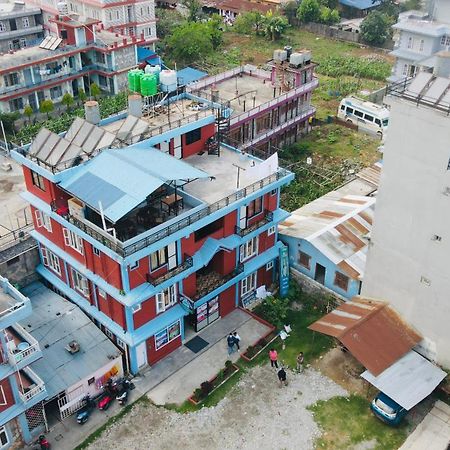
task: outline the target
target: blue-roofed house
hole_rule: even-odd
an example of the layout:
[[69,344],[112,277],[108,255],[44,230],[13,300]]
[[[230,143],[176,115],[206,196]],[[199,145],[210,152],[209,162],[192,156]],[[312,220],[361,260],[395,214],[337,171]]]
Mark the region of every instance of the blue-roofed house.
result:
[[364,16],[373,9],[381,5],[381,0],[339,0],[339,3],[343,10],[343,16],[346,17]]
[[153,365],[182,345],[188,338],[240,306],[247,306],[255,300],[256,289],[277,282],[277,267],[281,244],[277,242],[277,226],[289,216],[280,207],[280,188],[293,180],[293,174],[279,166],[276,154],[264,160],[254,155],[255,149],[245,152],[223,143],[222,129],[230,115],[229,107],[194,94],[174,95],[139,117],[130,114],[115,117],[93,124],[77,118],[65,135],[59,136],[43,128],[30,146],[12,154],[22,164],[27,187],[24,197],[31,203],[36,227],[31,235],[38,241],[41,263],[36,270],[44,279],[78,306],[123,350],[126,369],[133,373]]
[[375,203],[375,197],[368,197],[357,195],[346,195],[337,191],[333,191],[294,211],[288,219],[280,225],[280,240],[288,245],[290,266],[295,270],[348,300],[360,293],[361,285],[363,279],[370,233],[372,228]]

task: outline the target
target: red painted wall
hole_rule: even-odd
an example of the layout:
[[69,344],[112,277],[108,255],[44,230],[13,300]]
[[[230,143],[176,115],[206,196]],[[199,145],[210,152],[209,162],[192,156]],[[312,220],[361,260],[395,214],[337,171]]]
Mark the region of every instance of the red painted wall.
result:
[[44,178],[44,184],[45,190],[42,190],[38,187],[34,185],[32,180],[31,169],[30,169],[22,165],[24,174],[25,184],[28,191],[35,195],[42,200],[49,204],[50,204],[53,199],[53,184],[48,180]]
[[[146,257],[139,260],[139,267],[132,270],[128,266],[128,272],[130,287],[132,289],[140,285],[146,281],[146,276],[150,269],[149,266],[149,257]],[[158,275],[160,274],[157,270],[154,275]]]
[[120,267],[119,263],[110,258],[105,254],[101,252],[97,255],[93,253],[93,246],[89,243],[85,241],[84,243],[86,267],[96,274],[97,274],[111,285],[120,290],[122,286]]
[[[59,259],[60,269],[61,274],[56,273],[51,267],[47,266],[46,267],[49,271],[60,279],[66,284],[68,284],[67,281],[63,263],[63,261],[60,257]],[[49,251],[51,251],[48,249],[44,246],[41,246]]]
[[133,314],[134,328],[137,329],[156,317],[156,309],[155,298],[153,297],[148,300],[144,301],[141,305],[141,309]]
[[233,285],[221,293],[219,297],[219,306],[220,316],[223,317],[225,316],[235,309],[235,285]]
[[185,296],[190,297],[190,298],[194,296],[196,292],[196,273],[194,273],[184,279],[183,282],[183,290]]
[[166,356],[177,348],[182,345],[181,336],[178,337],[167,344],[158,350],[155,350],[155,344],[154,335],[147,340],[147,354],[148,362],[150,365],[154,364],[158,361]]
[[269,193],[265,195],[265,201],[266,209],[270,211],[275,211],[277,208],[277,194],[273,195],[270,194],[272,193]]
[[8,379],[4,379],[0,381],[0,385],[3,389],[4,394],[4,398],[1,398],[1,394],[0,397],[0,403],[3,403],[3,401],[7,401],[5,405],[0,405],[0,412],[4,411],[10,407],[15,404],[15,403],[10,383]]
[[213,270],[220,274],[225,275],[229,274],[235,268],[236,264],[236,250],[228,251],[222,250],[215,254],[209,265]]
[[189,145],[186,144],[186,134],[182,135],[182,154],[183,158],[187,158],[187,157],[197,153],[204,149],[205,143],[208,138],[212,137],[215,133],[215,124],[211,124],[204,126],[201,130],[201,139]]
[[126,329],[125,315],[124,306],[113,298],[107,294],[106,299],[98,295],[97,297],[98,305],[98,309],[106,315],[123,328]]

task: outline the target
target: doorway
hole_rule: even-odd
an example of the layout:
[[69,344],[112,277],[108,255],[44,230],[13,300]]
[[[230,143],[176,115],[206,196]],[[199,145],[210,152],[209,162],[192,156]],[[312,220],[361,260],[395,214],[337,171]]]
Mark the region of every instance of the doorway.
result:
[[139,369],[147,364],[147,356],[146,341],[144,341],[136,347],[137,363]]
[[316,267],[314,279],[321,284],[324,285],[325,283],[326,268],[320,264],[316,263]]

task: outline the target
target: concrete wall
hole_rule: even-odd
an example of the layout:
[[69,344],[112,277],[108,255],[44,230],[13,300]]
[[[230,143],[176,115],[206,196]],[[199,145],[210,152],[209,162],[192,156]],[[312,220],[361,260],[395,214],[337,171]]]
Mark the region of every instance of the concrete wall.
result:
[[377,207],[362,292],[363,296],[375,297],[387,301],[426,338],[427,356],[450,368],[450,302],[448,298],[450,290],[450,271],[448,261],[450,250],[450,196],[446,193],[450,186],[449,155],[449,136],[450,118],[442,113],[395,98],[388,98],[391,106],[389,131],[385,145],[383,168],[377,202]]

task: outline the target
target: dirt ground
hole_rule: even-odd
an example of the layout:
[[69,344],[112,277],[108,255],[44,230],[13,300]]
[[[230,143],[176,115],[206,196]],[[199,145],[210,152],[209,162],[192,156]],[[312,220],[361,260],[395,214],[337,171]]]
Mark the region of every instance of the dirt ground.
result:
[[345,390],[313,368],[307,369],[301,374],[288,373],[289,386],[279,387],[276,372],[267,365],[251,369],[216,407],[204,408],[197,412],[182,414],[161,407],[141,405],[136,407],[120,421],[107,429],[100,439],[90,445],[88,449],[115,450],[118,446],[128,449],[172,449],[181,445],[185,450],[202,448],[215,449],[311,449],[320,432],[307,406],[321,399],[325,400],[338,395],[347,395]]

